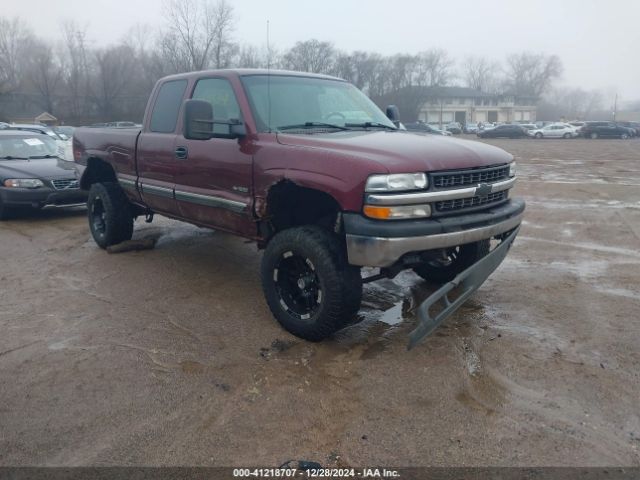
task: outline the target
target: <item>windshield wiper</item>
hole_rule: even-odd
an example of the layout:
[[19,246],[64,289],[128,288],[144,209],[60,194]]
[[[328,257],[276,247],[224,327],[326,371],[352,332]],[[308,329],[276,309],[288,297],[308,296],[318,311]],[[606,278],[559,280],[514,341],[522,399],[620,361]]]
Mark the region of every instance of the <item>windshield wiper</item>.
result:
[[344,126],[327,123],[319,122],[304,122],[306,123],[280,126],[276,127],[278,130],[299,129],[319,127],[334,128],[340,130],[349,130]]
[[383,123],[377,122],[372,122],[366,121],[368,122],[358,123],[346,123],[344,127],[369,128],[375,127],[379,128],[383,128],[391,130],[398,130],[398,128],[387,125]]
[[20,157],[8,155],[9,156],[4,156],[0,157],[1,160],[28,160],[28,158],[26,157]]
[[48,154],[47,155],[33,156],[29,156],[28,159],[41,159],[54,158],[58,158],[57,156]]

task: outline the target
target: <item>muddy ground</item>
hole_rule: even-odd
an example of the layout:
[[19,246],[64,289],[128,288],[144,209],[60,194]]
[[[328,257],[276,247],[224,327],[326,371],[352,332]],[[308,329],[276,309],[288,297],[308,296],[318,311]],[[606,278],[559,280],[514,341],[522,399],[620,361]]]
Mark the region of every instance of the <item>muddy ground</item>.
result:
[[261,257],[254,246],[230,236],[159,218],[150,226],[138,220],[134,236],[159,238],[155,250],[109,256],[90,240],[84,212],[47,212],[0,224],[0,457],[0,465],[279,465],[290,459],[315,460],[326,466],[519,465],[640,465],[640,140],[492,140],[518,157],[520,179],[516,192],[528,201],[526,221],[508,259],[469,303],[417,348],[406,351],[407,334],[415,324],[414,307],[431,289],[410,272],[366,287],[361,322],[320,345],[304,342],[284,332],[272,318],[263,299],[257,271]]

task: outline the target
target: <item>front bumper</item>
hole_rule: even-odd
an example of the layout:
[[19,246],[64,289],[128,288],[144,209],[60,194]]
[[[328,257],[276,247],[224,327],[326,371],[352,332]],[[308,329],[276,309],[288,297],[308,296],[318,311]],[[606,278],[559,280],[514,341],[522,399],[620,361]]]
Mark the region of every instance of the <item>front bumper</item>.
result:
[[[495,249],[474,264],[469,267],[428,297],[418,308],[417,314],[418,320],[416,328],[410,333],[408,348],[412,348],[423,338],[432,332],[461,306],[487,279],[498,267],[505,258],[519,231],[519,226],[513,231],[507,235]],[[448,298],[450,293],[454,295],[453,299]]]
[[4,205],[15,207],[49,208],[56,207],[65,207],[85,204],[87,199],[87,192],[79,189],[67,190],[57,190],[50,188],[29,189],[0,187],[0,197]]
[[407,221],[383,221],[367,219],[361,215],[352,213],[343,215],[349,264],[358,266],[381,267],[390,267],[400,260],[406,254],[453,247],[491,238],[517,228],[521,223],[526,202],[519,199],[511,199],[506,203],[482,212],[427,220]]

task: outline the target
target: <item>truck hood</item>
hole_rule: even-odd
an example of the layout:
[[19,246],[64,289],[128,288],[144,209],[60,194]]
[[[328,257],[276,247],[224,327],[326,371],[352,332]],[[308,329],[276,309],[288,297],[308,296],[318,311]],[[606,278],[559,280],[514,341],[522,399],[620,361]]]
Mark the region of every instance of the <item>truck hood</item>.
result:
[[460,140],[449,137],[435,135],[411,133],[402,131],[341,131],[333,133],[295,134],[277,133],[278,142],[284,145],[320,149],[351,157],[361,157],[378,162],[391,173],[430,171],[479,167],[508,163],[513,160],[513,156],[499,148],[476,141],[468,140]]
[[53,158],[55,159],[14,160],[0,160],[0,178],[30,178],[45,179],[68,178],[77,178],[75,163]]

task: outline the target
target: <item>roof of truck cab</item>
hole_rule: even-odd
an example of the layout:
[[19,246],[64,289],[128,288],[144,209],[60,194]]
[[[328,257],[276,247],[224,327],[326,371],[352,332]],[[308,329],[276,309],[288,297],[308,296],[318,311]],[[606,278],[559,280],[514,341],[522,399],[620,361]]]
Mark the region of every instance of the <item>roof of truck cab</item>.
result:
[[242,69],[229,69],[207,70],[183,73],[164,77],[160,80],[167,80],[184,79],[199,78],[209,76],[221,76],[225,77],[238,76],[270,75],[275,76],[291,76],[323,79],[339,81],[346,81],[340,78],[322,74],[295,71],[266,69],[253,69],[246,68]]

